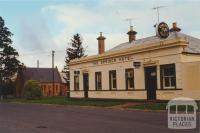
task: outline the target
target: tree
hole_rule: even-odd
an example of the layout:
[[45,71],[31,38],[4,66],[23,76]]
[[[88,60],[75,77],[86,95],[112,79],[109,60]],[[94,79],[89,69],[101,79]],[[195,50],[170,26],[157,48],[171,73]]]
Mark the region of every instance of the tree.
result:
[[65,61],[66,65],[64,66],[63,73],[65,73],[65,75],[67,76],[63,77],[66,81],[67,85],[69,86],[70,75],[69,70],[69,65],[70,61],[74,59],[83,57],[85,54],[85,50],[82,45],[82,41],[81,37],[79,33],[78,33],[76,34],[75,34],[71,40],[70,44],[69,42],[69,46],[66,50],[66,56]]
[[3,84],[10,81],[11,78],[17,71],[20,63],[17,58],[19,56],[17,51],[11,46],[12,42],[11,37],[13,35],[5,25],[5,23],[2,17],[0,15],[0,94],[2,99]]
[[8,95],[12,95],[12,97],[14,93],[15,95],[15,89],[16,91],[15,84],[13,81],[9,81],[7,82],[2,85],[4,89],[2,90],[3,96],[4,94],[7,98]]
[[30,80],[26,81],[26,82],[24,86],[24,97],[28,99],[40,98],[42,96],[41,85],[40,87],[40,82],[35,80]]

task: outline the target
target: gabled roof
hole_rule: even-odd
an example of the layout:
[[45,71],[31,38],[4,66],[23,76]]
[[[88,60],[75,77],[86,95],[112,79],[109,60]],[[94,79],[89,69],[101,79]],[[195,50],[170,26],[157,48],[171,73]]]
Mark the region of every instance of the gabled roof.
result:
[[[195,54],[200,55],[200,39],[178,32],[171,32],[169,35],[169,37],[165,39],[160,39],[160,38],[156,36],[152,36],[145,38],[140,39],[133,41],[130,43],[128,42],[120,44],[117,46],[107,51],[102,54],[95,55],[84,57],[70,61],[70,65],[72,65],[84,63],[90,61],[96,61],[100,59],[122,55],[129,53],[135,53],[143,51],[141,50],[145,50],[147,51],[151,49],[153,45],[156,46],[162,41],[165,44],[169,42],[173,42],[175,43],[180,42],[180,44],[178,45],[186,46],[182,52],[182,53],[187,54]],[[170,43],[170,47],[172,46]]]
[[193,37],[190,36],[179,32],[171,32],[169,35],[169,37],[165,39],[160,39],[159,37],[155,36],[153,36],[145,38],[140,39],[133,41],[130,43],[128,42],[120,44],[117,46],[105,52],[107,52],[119,50],[126,49],[139,45],[147,45],[149,44],[158,42],[166,40],[174,39],[180,37],[186,38],[187,39],[189,43],[187,47],[183,52],[194,53],[200,53],[200,39]]
[[[53,73],[52,68],[32,68],[26,67],[23,71],[23,76],[25,83],[28,80],[37,80],[37,81],[49,83],[53,82],[52,73]],[[62,81],[59,73],[57,68],[54,68],[54,82],[58,83],[62,83]]]

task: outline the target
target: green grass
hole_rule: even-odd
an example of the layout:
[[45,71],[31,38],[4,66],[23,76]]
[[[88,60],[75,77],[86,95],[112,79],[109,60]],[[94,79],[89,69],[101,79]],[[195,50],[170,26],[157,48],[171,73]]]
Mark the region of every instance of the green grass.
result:
[[[28,103],[45,104],[64,105],[69,105],[86,106],[105,107],[113,107],[129,109],[146,110],[166,110],[166,106],[168,101],[164,101],[148,102],[145,100],[124,100],[106,99],[80,99],[61,97],[44,97],[40,99],[29,100],[22,98],[16,98],[8,99],[4,99],[3,102]],[[200,103],[198,103],[199,109],[200,112]]]
[[86,106],[96,106],[105,107],[109,107],[123,104],[126,102],[124,101],[109,100],[101,99],[67,99],[66,103],[69,105],[73,105]]
[[[167,102],[168,101],[162,101],[160,102],[148,102],[137,105],[134,105],[126,107],[126,108],[131,109],[146,110],[166,110]],[[196,111],[200,112],[200,104],[198,101],[197,106],[198,104],[198,110]],[[181,110],[185,110],[185,108],[178,108]]]
[[125,108],[131,109],[146,110],[166,110],[166,108],[167,102],[157,103],[151,103],[147,102],[149,103],[144,103],[137,105],[129,106]]
[[95,106],[104,107],[108,107],[124,104],[127,102],[125,101],[118,100],[98,99],[75,99],[63,97],[44,97],[40,99],[37,99],[29,100],[22,98],[5,99],[4,100],[3,102],[7,102],[24,103],[31,103],[44,104],[48,104],[65,105],[70,105],[87,106]]

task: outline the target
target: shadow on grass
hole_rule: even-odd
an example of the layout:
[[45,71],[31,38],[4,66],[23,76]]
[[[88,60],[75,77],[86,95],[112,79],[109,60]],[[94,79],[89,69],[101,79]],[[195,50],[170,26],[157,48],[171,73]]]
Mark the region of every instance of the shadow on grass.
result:
[[[31,103],[44,104],[48,104],[65,105],[70,105],[87,106],[93,106],[106,107],[110,107],[125,104],[129,102],[134,102],[131,100],[122,100],[106,99],[80,99],[74,98],[58,97],[42,97],[44,98],[36,99],[30,99],[18,98],[8,99],[4,99],[3,103],[4,102],[8,102],[23,103]],[[143,102],[140,100],[135,100],[135,102]]]
[[[146,102],[136,105],[131,105],[124,108],[126,108],[130,109],[145,110],[162,110],[162,111],[166,110],[166,107],[168,102],[166,101],[159,101],[155,102]],[[198,100],[197,102],[198,108],[197,112],[200,112],[200,103]]]
[[[166,110],[166,106],[168,101],[158,100],[154,101],[140,100],[129,100],[111,99],[87,99],[79,98],[81,99],[75,98],[69,98],[62,96],[58,97],[43,97],[39,99],[29,99],[29,100],[22,98],[16,98],[4,99],[3,102],[7,102],[24,103],[31,103],[42,104],[46,104],[65,105],[70,105],[83,106],[87,106],[104,107],[114,107],[128,109],[147,110]],[[198,110],[199,112],[200,108],[200,102],[198,102],[199,109]]]

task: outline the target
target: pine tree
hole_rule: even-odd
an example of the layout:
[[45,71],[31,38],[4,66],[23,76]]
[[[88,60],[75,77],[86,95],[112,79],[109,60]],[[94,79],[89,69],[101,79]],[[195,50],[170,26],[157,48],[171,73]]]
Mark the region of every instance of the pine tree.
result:
[[3,85],[10,80],[13,75],[17,72],[19,65],[20,62],[18,61],[17,57],[19,56],[17,51],[11,46],[12,42],[11,37],[13,35],[9,30],[6,26],[5,28],[5,23],[2,17],[0,15],[0,94],[2,97],[2,93]]
[[70,61],[74,59],[83,57],[85,52],[85,50],[82,45],[82,40],[80,34],[76,33],[78,34],[75,34],[71,40],[72,41],[68,44],[70,45],[66,50],[66,56],[65,61],[66,65],[64,66],[63,73],[65,73],[66,76],[63,78],[65,79],[68,86],[69,86],[70,75],[69,70],[69,65]]

